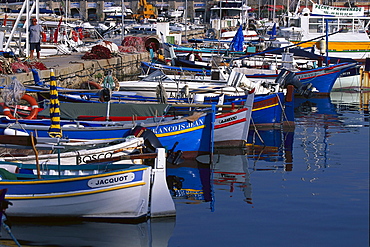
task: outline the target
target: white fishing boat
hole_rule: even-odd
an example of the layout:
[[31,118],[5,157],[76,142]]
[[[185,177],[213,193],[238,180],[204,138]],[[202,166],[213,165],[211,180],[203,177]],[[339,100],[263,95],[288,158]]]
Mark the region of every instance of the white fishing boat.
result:
[[[252,8],[246,5],[244,1],[236,0],[223,0],[220,1],[210,9],[210,22],[212,30],[217,30],[214,36],[221,34],[220,39],[232,40],[238,30],[228,30],[244,24],[248,22],[248,10]],[[245,39],[256,39],[258,35],[256,31],[252,30],[245,29],[243,32]]]
[[135,92],[139,95],[151,97],[156,97],[160,95],[167,97],[176,97],[173,95],[178,95],[182,97],[188,97],[190,93],[197,94],[197,97],[214,96],[223,93],[234,95],[245,95],[252,88],[243,87],[243,83],[248,79],[243,75],[234,71],[228,78],[228,80],[217,80],[193,79],[186,78],[179,76],[172,77],[165,75],[161,70],[157,70],[147,76],[139,81],[123,81],[119,82],[120,86],[120,91],[128,91]]
[[123,6],[124,7],[118,6],[110,6],[104,8],[103,12],[105,15],[105,19],[110,18],[117,19],[122,18],[122,9],[124,9],[124,17],[132,16],[133,14],[132,10]]
[[169,16],[167,17],[173,18],[177,18],[182,17],[183,13],[183,10],[174,9],[170,9],[172,10],[169,10],[167,14]]
[[[296,13],[286,17],[285,16],[284,25],[280,26],[278,34],[293,43],[298,44],[302,47],[306,48],[315,46],[316,53],[326,55],[326,49],[330,57],[340,57],[356,59],[365,59],[370,53],[370,39],[368,34],[370,25],[370,17],[365,17],[364,12],[364,7],[354,7],[350,8],[340,7],[341,8],[318,4],[312,4],[312,11],[308,8],[304,8],[301,13]],[[328,34],[328,40],[325,39]]]
[[34,165],[29,166],[25,164],[0,161],[0,165],[15,165],[19,167],[19,173],[13,173],[0,168],[2,179],[0,183],[0,189],[7,191],[4,198],[13,204],[7,211],[8,216],[30,218],[75,218],[109,220],[137,220],[152,217],[175,216],[174,204],[166,184],[166,161],[164,147],[156,150],[154,166],[140,165],[120,165],[113,162],[101,164],[79,165],[58,165],[45,167],[41,172],[43,174],[41,178],[33,173]]
[[[79,165],[95,162],[107,159],[112,159],[124,155],[128,155],[136,151],[140,152],[142,150],[144,143],[144,139],[131,136],[116,141],[108,140],[67,140],[58,142],[58,140],[52,140],[52,138],[47,138],[45,143],[36,140],[35,148],[37,149],[39,154],[28,154],[27,149],[22,149],[21,146],[10,144],[6,144],[1,140],[6,139],[13,139],[13,141],[18,138],[20,143],[22,138],[30,138],[25,136],[4,135],[6,136],[0,136],[0,149],[2,152],[0,156],[0,160],[5,161],[30,162],[35,163],[36,161],[41,165],[54,165],[60,162],[64,164],[71,164],[75,162]],[[49,142],[48,139],[51,139],[54,143]],[[131,161],[127,163],[132,163]]]
[[218,114],[215,116],[214,137],[214,143],[215,147],[245,147],[247,142],[247,138],[250,124],[254,99],[254,93],[250,93],[247,98],[243,108],[228,113]]

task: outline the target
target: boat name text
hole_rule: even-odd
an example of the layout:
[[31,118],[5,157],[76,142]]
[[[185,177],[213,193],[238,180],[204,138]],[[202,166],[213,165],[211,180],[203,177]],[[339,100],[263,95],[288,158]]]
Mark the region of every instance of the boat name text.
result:
[[203,119],[199,119],[193,122],[184,123],[177,125],[167,126],[159,127],[153,130],[154,133],[157,134],[169,133],[172,132],[184,130],[191,128],[197,127],[205,124]]
[[111,176],[103,178],[98,178],[90,179],[88,182],[88,186],[92,188],[103,187],[108,186],[125,183],[133,181],[135,177],[135,174],[133,173],[125,173],[127,174],[123,174]]
[[113,154],[114,153],[109,152],[105,153],[95,154],[83,156],[77,156],[77,164],[80,164],[88,162],[94,160],[107,159],[112,158]]
[[228,117],[230,118],[223,119],[219,121],[220,124],[228,122],[233,121],[237,119],[237,116],[232,116],[234,117]]

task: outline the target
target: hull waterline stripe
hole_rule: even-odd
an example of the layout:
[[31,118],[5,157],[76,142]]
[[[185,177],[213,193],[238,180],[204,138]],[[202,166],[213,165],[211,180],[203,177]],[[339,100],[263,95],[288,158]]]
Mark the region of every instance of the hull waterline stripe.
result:
[[60,194],[54,195],[50,194],[44,195],[38,195],[34,194],[29,196],[25,195],[26,196],[15,196],[10,195],[5,197],[6,199],[11,200],[23,200],[42,199],[63,198],[67,197],[71,197],[87,195],[95,194],[105,192],[117,190],[127,188],[141,186],[146,184],[145,182],[142,182],[138,183],[113,187],[97,190],[81,192],[77,192],[66,194]]

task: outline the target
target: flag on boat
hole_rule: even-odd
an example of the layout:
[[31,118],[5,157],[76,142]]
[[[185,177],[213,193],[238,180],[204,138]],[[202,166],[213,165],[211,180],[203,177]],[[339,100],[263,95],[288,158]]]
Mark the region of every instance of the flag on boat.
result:
[[240,25],[232,41],[231,40],[230,49],[232,51],[243,51],[244,36],[243,32],[242,25]]
[[276,27],[276,23],[274,23],[274,24],[271,31],[268,31],[267,34],[270,35],[269,40],[276,40],[276,34],[277,36]]
[[62,131],[60,125],[60,111],[58,95],[56,78],[55,77],[54,71],[55,70],[51,69],[50,74],[50,105],[49,107],[51,124],[49,130],[49,136],[55,138],[61,138],[62,136]]

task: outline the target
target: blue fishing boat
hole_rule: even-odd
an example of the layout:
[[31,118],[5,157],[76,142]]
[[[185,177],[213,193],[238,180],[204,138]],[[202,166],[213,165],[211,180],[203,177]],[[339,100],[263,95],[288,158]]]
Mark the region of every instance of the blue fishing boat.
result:
[[[174,117],[159,117],[142,120],[126,121],[112,122],[114,121],[83,121],[61,120],[60,125],[62,132],[62,137],[66,139],[106,140],[113,139],[118,139],[133,134],[138,137],[144,137],[144,139],[148,139],[152,138],[150,132],[146,131],[147,128],[158,137],[160,144],[154,142],[154,145],[163,145],[167,150],[174,149],[174,151],[182,151],[190,156],[195,155],[199,152],[210,152],[211,134],[213,130],[211,123],[213,113],[204,113],[193,120],[185,117],[174,119]],[[11,135],[20,134],[30,135],[32,133],[40,137],[49,137],[48,131],[51,123],[51,119],[10,119],[3,116],[0,120],[0,130],[1,134],[7,134]]]
[[[346,62],[327,66],[320,67],[313,69],[303,70],[295,72],[294,73],[297,77],[301,83],[306,84],[311,83],[313,87],[317,89],[314,93],[321,94],[326,94],[330,93],[332,89],[334,84],[341,74],[350,69],[356,67],[357,63],[350,63]],[[151,71],[161,69],[165,71],[174,71],[178,73],[191,72],[195,72],[200,75],[211,75],[213,71],[209,70],[198,70],[190,69],[185,67],[181,67],[161,65],[148,63],[143,62],[142,65],[147,72],[148,68]],[[276,71],[267,70],[260,73],[255,73],[251,70],[240,68],[236,70],[245,74],[247,78],[253,81],[259,80],[262,81],[270,80],[271,81],[275,81],[278,77],[279,73],[276,73]]]
[[[354,68],[358,63],[352,63],[344,62],[346,63],[341,63],[327,66],[323,67],[319,67],[314,69],[298,71],[294,73],[302,84],[307,85],[305,84],[311,83],[312,85],[317,91],[314,91],[315,94],[320,94],[324,95],[330,93],[336,81],[340,76],[341,74],[349,69]],[[251,80],[255,79],[259,79],[276,80],[280,74],[274,73],[268,73],[254,74],[246,72],[245,75]]]

